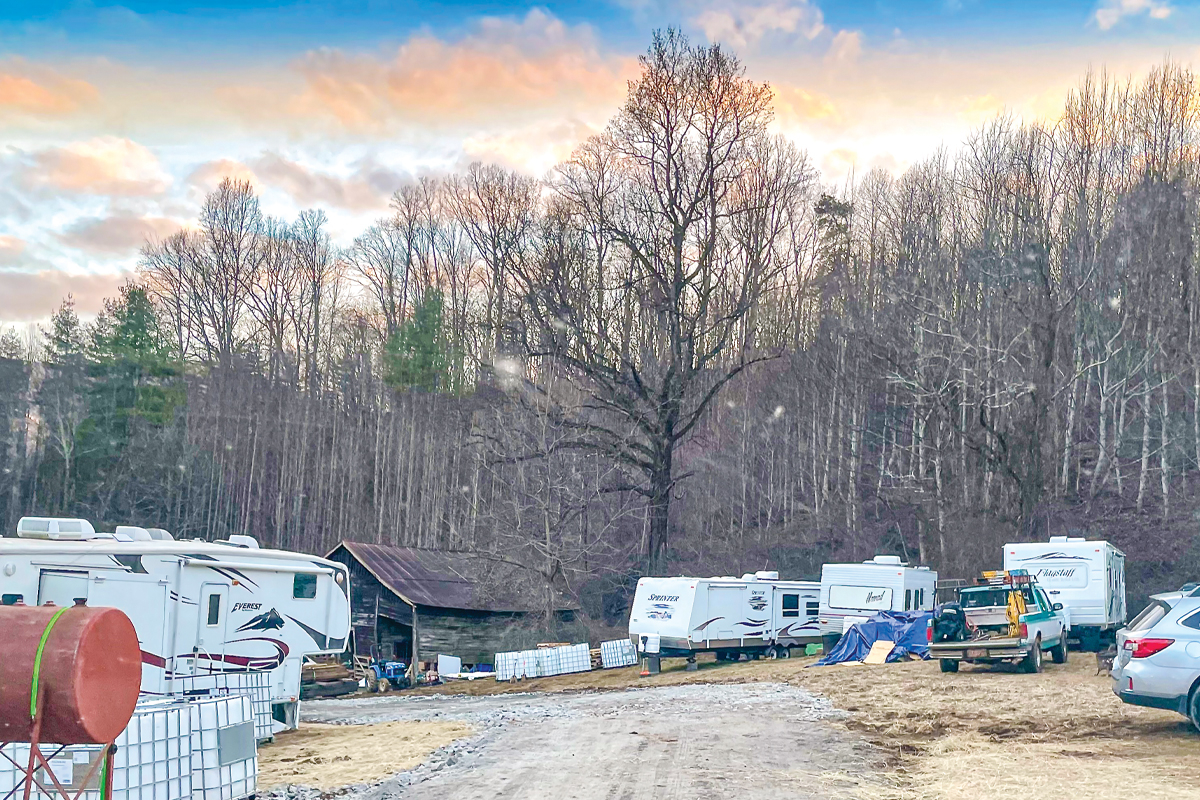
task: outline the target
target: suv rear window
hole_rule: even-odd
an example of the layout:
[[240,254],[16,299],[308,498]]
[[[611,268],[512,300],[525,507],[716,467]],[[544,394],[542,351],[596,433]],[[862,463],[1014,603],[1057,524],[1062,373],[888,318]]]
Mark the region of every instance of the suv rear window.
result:
[[1180,624],[1187,627],[1200,630],[1200,611],[1196,611],[1180,620]]
[[1170,610],[1170,606],[1161,601],[1154,601],[1133,619],[1125,629],[1129,632],[1139,632],[1151,630]]

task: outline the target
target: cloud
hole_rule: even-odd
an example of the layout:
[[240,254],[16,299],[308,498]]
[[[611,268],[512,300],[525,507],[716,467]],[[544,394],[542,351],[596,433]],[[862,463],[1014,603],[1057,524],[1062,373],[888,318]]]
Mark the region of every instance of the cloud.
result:
[[342,176],[310,168],[274,153],[268,153],[251,162],[250,167],[258,180],[265,184],[284,191],[301,206],[333,206],[353,211],[386,209],[390,196],[405,182],[406,176],[391,170],[369,159],[359,163],[350,175]]
[[58,235],[58,239],[69,246],[94,254],[105,256],[132,256],[148,239],[165,238],[183,226],[177,221],[161,217],[145,217],[128,214],[119,214],[114,216],[81,218]]
[[736,47],[748,47],[773,34],[799,34],[811,41],[825,30],[822,11],[808,0],[770,0],[766,2],[741,2],[737,0],[715,0],[715,2],[691,3],[693,7],[692,23],[701,29],[710,42],[717,42]]
[[589,137],[599,132],[597,127],[576,119],[571,119],[561,122],[550,122],[531,126],[510,132],[481,134],[467,138],[462,145],[467,161],[481,161],[498,164],[534,175],[541,175],[570,157],[575,148]]
[[323,117],[352,132],[384,132],[406,122],[439,127],[478,123],[496,124],[599,107],[615,108],[624,95],[626,80],[637,73],[635,59],[601,55],[589,27],[569,27],[545,11],[533,9],[523,19],[485,18],[475,23],[470,34],[452,43],[428,34],[413,35],[388,58],[350,54],[333,48],[311,52],[297,65],[306,83],[304,91],[286,103],[291,115]]
[[83,315],[92,315],[102,310],[104,298],[117,296],[120,286],[132,277],[128,272],[74,275],[53,269],[33,272],[0,269],[0,321],[11,323],[42,320],[48,318],[68,294],[74,295],[77,310]]
[[774,94],[773,101],[776,122],[783,128],[799,127],[814,121],[837,122],[840,118],[839,111],[831,99],[824,95],[798,87],[775,83],[772,88]]
[[16,263],[25,249],[26,245],[25,241],[13,236],[0,234],[0,265],[8,265]]
[[111,136],[97,138],[33,153],[31,165],[23,172],[26,183],[79,194],[118,196],[145,196],[161,194],[169,186],[171,179],[162,169],[156,156],[146,147],[128,139]]
[[1110,30],[1121,22],[1125,18],[1144,15],[1156,20],[1163,20],[1168,18],[1174,10],[1170,4],[1161,0],[1102,0],[1094,12],[1093,19],[1099,28],[1104,31]]
[[860,31],[841,30],[834,37],[826,57],[826,63],[847,63],[856,61],[862,55],[862,36]]
[[263,186],[262,182],[250,167],[238,161],[230,159],[218,159],[212,161],[204,162],[193,170],[186,179],[187,184],[203,193],[211,192],[216,189],[226,177],[236,181],[249,181],[254,190],[261,192]]
[[9,58],[0,63],[0,118],[13,115],[39,117],[58,117],[77,111],[83,106],[93,103],[98,97],[98,91],[87,81],[65,77],[47,68],[35,65],[18,58]]

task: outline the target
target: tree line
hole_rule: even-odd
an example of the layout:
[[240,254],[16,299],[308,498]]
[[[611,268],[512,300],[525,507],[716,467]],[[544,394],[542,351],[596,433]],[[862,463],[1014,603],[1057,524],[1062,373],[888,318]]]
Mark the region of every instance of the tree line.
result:
[[797,144],[771,133],[771,88],[748,78],[735,55],[669,31],[656,35],[613,120],[542,181],[485,163],[397,188],[389,212],[343,249],[332,244],[320,209],[284,221],[265,215],[251,185],[228,179],[206,198],[195,227],[144,246],[139,274],[93,323],[82,324],[68,300],[54,317],[36,356],[10,334],[0,339],[8,435],[0,486],[7,532],[22,513],[75,514],[106,524],[140,522],[207,539],[246,532],[271,545],[321,552],[346,539],[468,550],[520,567],[548,609],[564,591],[595,616],[619,617],[636,574],[738,573],[768,566],[811,578],[823,562],[894,552],[956,578],[997,563],[1001,543],[1067,533],[1108,537],[1129,552],[1134,593],[1173,587],[1200,570],[1193,486],[1200,473],[1200,274],[1196,264],[1198,95],[1191,70],[1168,61],[1139,82],[1088,73],[1053,121],[991,120],[955,151],[941,150],[897,176],[875,169],[838,191],[826,185]]

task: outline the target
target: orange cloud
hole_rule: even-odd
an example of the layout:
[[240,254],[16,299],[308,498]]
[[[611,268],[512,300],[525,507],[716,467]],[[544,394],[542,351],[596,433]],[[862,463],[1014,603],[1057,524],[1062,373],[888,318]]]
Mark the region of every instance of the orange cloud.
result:
[[128,139],[110,136],[105,136],[39,152],[34,155],[32,167],[26,171],[25,178],[29,183],[75,193],[117,196],[143,196],[161,194],[170,183],[170,178],[162,169],[155,155],[144,146]]
[[187,184],[203,192],[208,192],[216,189],[224,178],[230,178],[236,181],[248,181],[256,191],[261,191],[262,183],[251,168],[240,162],[229,159],[219,159],[201,164],[187,177]]
[[132,215],[116,215],[111,217],[80,219],[57,237],[67,245],[95,254],[117,256],[132,256],[148,239],[165,238],[182,227],[177,221],[160,217],[143,217]]
[[300,205],[329,205],[356,211],[385,209],[392,194],[401,186],[405,176],[369,161],[360,164],[353,174],[345,177],[311,169],[273,153],[268,153],[253,162],[254,173],[263,183],[286,192]]
[[299,66],[307,89],[290,103],[292,112],[305,116],[323,115],[348,130],[365,131],[385,129],[395,122],[418,122],[442,126],[466,123],[492,123],[546,113],[612,111],[623,98],[627,79],[636,74],[637,62],[630,57],[612,58],[601,55],[586,27],[569,28],[548,13],[535,9],[520,21],[491,18],[481,21],[470,36],[451,44],[427,34],[412,37],[389,59],[350,55],[331,48],[310,53]]
[[130,272],[72,275],[56,270],[45,270],[37,272],[0,271],[0,321],[12,323],[47,319],[69,293],[75,297],[77,311],[84,315],[92,315],[102,310],[104,298],[117,296],[120,286],[131,278]]
[[39,81],[25,75],[12,72],[0,72],[0,112],[11,112],[39,116],[58,116],[76,111],[82,105],[95,99],[97,95],[95,88],[85,81],[51,76]]
[[7,235],[0,235],[0,265],[11,264],[15,263],[24,251],[26,244],[24,241],[16,237]]
[[777,123],[784,128],[797,127],[813,121],[837,121],[840,117],[838,109],[827,96],[798,87],[786,85],[773,85],[773,104]]
[[577,120],[570,120],[565,122],[534,126],[509,133],[483,134],[470,137],[462,144],[468,161],[476,160],[499,164],[538,176],[569,158],[576,147],[590,136],[598,132],[598,128]]

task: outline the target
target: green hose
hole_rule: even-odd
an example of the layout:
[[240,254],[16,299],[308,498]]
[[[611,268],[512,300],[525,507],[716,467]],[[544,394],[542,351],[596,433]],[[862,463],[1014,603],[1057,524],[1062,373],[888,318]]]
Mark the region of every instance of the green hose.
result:
[[37,717],[37,704],[39,689],[40,668],[44,649],[52,629],[67,607],[63,607],[57,611],[51,619],[44,630],[36,652],[33,668],[30,711],[32,719]]

